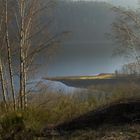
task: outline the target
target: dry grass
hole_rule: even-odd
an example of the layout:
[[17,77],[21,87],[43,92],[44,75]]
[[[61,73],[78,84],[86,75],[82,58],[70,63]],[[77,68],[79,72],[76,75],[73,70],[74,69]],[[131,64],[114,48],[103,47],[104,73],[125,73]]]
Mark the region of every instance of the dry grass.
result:
[[[14,137],[20,137],[20,135],[25,135],[29,137],[33,134],[34,135],[39,132],[45,127],[49,124],[53,124],[55,125],[72,119],[78,116],[95,109],[106,104],[109,104],[116,101],[123,100],[130,98],[136,98],[140,97],[140,89],[139,85],[132,83],[128,85],[122,84],[113,86],[107,85],[97,86],[95,87],[93,86],[87,90],[79,91],[76,92],[72,94],[59,93],[55,93],[45,92],[39,94],[33,95],[30,98],[30,103],[29,107],[26,111],[22,112],[23,111],[4,113],[1,108],[0,117],[0,137],[2,138],[5,133],[6,136],[8,131],[12,136],[14,132],[18,134],[19,135]],[[93,137],[97,135],[102,135],[102,130],[98,133],[97,131],[93,131],[83,132],[81,134],[72,136],[72,140],[83,140],[90,139],[91,133]],[[115,130],[115,134],[109,133],[107,132],[104,136],[99,139],[104,140],[105,136],[116,135],[117,138],[119,131]],[[18,130],[15,128],[19,128],[21,131],[16,132]],[[13,132],[12,134],[9,132]]]

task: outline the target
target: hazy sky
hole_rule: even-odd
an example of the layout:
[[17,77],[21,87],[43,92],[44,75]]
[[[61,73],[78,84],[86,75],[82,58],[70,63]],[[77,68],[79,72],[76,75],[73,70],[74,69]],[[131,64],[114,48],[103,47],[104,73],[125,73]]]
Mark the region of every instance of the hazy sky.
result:
[[[112,41],[107,39],[105,34],[110,32],[111,25],[114,18],[111,13],[110,9],[107,6],[105,9],[105,13],[99,5],[99,11],[95,8],[94,4],[81,5],[81,7],[76,6],[72,6],[67,4],[63,5],[62,2],[56,9],[56,13],[57,13],[54,17],[55,22],[54,23],[54,29],[58,32],[70,30],[72,33],[71,37],[66,39],[62,44],[59,50],[56,55],[51,62],[47,71],[49,76],[56,76],[79,75],[92,75],[100,73],[107,73],[114,72],[114,70],[120,67],[126,61],[122,58],[117,58],[111,57],[115,46]],[[137,6],[137,0],[95,0],[98,1],[108,1],[116,5],[119,5],[127,7],[133,7],[133,8]],[[46,69],[45,65],[43,70],[42,68],[42,75]],[[69,1],[71,0],[66,0]],[[84,0],[87,1],[89,0]]]

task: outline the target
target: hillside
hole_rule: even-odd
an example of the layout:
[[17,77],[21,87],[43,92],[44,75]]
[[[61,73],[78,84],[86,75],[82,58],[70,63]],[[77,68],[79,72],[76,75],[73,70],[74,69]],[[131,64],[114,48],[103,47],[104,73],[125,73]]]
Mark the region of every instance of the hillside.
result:
[[130,100],[116,102],[99,108],[94,111],[91,111],[72,120],[65,122],[64,123],[52,126],[51,127],[49,126],[45,128],[42,134],[46,135],[47,136],[52,135],[63,136],[68,135],[70,139],[70,136],[77,137],[77,140],[89,138],[97,140],[111,140],[111,138],[115,140],[125,140],[128,138],[137,140],[140,138],[140,134],[137,129],[138,127],[139,129],[140,119],[140,101],[138,98],[137,100],[129,99]]

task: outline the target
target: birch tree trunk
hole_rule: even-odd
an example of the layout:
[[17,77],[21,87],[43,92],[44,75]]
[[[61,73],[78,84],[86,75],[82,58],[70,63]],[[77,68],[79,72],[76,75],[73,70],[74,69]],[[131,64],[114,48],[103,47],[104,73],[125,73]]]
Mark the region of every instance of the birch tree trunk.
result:
[[26,10],[25,0],[20,0],[20,13],[21,21],[20,36],[20,105],[21,109],[25,109],[25,94],[26,90],[25,87],[26,89],[25,78],[25,52],[24,54],[25,48],[25,8]]
[[4,45],[5,35],[4,31],[5,32],[4,28],[5,30],[4,25],[4,19],[5,15],[4,14],[5,10],[4,9],[4,5],[3,1],[0,1],[0,5],[1,3],[0,8],[1,12],[0,13],[1,14],[0,21],[0,34],[1,32],[0,41],[0,46],[1,44],[0,49],[0,77],[1,89],[2,97],[4,104],[4,105],[7,110],[8,105],[7,107],[7,95],[6,92],[7,94],[6,89],[6,85],[4,77],[4,69],[2,61],[2,53]]
[[15,111],[16,108],[16,103],[15,94],[14,83],[14,79],[12,65],[11,51],[9,38],[8,23],[8,7],[7,9],[8,5],[8,1],[6,0],[5,1],[5,21],[6,35],[6,43],[7,51],[8,55],[7,53],[8,59],[7,57],[8,61],[8,65],[10,78],[10,83],[12,96],[13,102],[13,107]]
[[7,100],[6,91],[4,77],[3,68],[1,58],[0,59],[0,78],[1,84],[2,96],[4,104],[7,110],[8,105],[7,107]]

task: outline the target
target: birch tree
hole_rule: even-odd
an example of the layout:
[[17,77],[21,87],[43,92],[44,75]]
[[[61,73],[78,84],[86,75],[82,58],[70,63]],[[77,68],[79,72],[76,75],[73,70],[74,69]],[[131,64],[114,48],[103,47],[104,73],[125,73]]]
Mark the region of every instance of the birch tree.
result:
[[117,19],[116,20],[113,24],[112,26],[113,36],[114,37],[116,41],[119,46],[116,50],[115,53],[121,55],[129,57],[133,60],[135,61],[135,65],[136,65],[138,70],[140,71],[140,11],[138,10],[127,9],[115,7],[113,9],[117,15]]
[[[60,34],[52,35],[49,33],[48,26],[51,22],[41,22],[46,18],[44,13],[49,11],[52,5],[53,1],[49,0],[44,1],[42,0],[16,0],[18,1],[12,0],[10,1],[6,0],[0,0],[0,4],[1,8],[0,13],[0,46],[1,44],[0,53],[0,78],[2,94],[3,100],[6,106],[8,101],[6,96],[11,95],[9,96],[13,98],[9,100],[12,101],[14,111],[18,108],[23,109],[27,108],[27,82],[32,74],[35,61],[36,57],[43,51],[51,48],[55,48],[59,42],[60,38],[67,32]],[[19,84],[19,92],[16,92],[17,86],[13,83],[18,79],[14,76],[16,75],[20,78],[18,78]],[[6,61],[7,66],[3,66]],[[6,85],[6,81],[8,81],[8,86]]]
[[[20,96],[20,108],[24,109],[25,108],[27,107],[27,103],[26,86],[28,78],[28,74],[33,63],[34,59],[39,52],[49,46],[53,44],[55,38],[48,38],[48,33],[46,29],[46,27],[41,27],[43,26],[42,23],[38,22],[40,16],[43,16],[42,11],[43,13],[44,8],[48,8],[51,1],[46,1],[44,7],[42,4],[43,1],[33,0],[19,0],[18,3],[18,13],[16,13],[16,20],[19,33],[18,37],[19,43],[19,52],[20,60],[19,58],[20,68],[19,72],[20,78],[20,92],[19,90]],[[42,35],[44,31],[46,32],[43,37]]]
[[[55,1],[51,0],[10,0],[12,1],[6,0],[0,0],[0,39],[0,75],[1,89],[3,100],[5,107],[11,108],[11,103],[14,110],[19,109],[23,110],[27,108],[28,102],[28,97],[27,84],[33,74],[34,69],[36,69],[35,64],[37,56],[38,58],[43,50],[44,51],[50,52],[54,52],[59,43],[63,36],[66,36],[68,32],[64,32],[53,35],[49,32],[49,26],[51,22],[48,15],[46,16],[52,7]],[[19,84],[15,84],[15,80],[19,82]],[[17,88],[19,90],[17,93]],[[8,96],[10,98],[8,101]],[[45,18],[45,23],[44,21]]]
[[27,87],[27,82],[29,79],[29,74],[31,70],[32,72],[33,64],[35,59],[39,54],[43,50],[56,45],[58,41],[61,36],[60,34],[51,36],[49,33],[48,28],[48,24],[46,23],[42,23],[43,19],[45,15],[43,10],[48,10],[51,6],[53,1],[47,0],[48,1],[28,0],[19,0],[17,4],[18,9],[15,10],[16,24],[18,29],[17,30],[17,34],[18,42],[17,47],[19,50],[19,73],[20,89],[19,94],[20,104],[20,108],[24,110],[27,106],[27,92],[26,85]]
[[1,7],[0,8],[1,8],[0,13],[0,46],[1,44],[0,49],[0,75],[1,89],[2,96],[5,107],[7,108],[7,102],[6,87],[4,77],[3,60],[2,62],[3,57],[2,52],[3,54],[4,44],[5,34],[3,28],[4,30],[4,15],[5,11],[4,8],[4,4],[2,0],[0,2],[1,3]]
[[15,95],[14,82],[14,78],[12,64],[12,59],[11,48],[9,38],[8,22],[8,0],[5,0],[5,38],[7,53],[8,67],[9,69],[10,83],[12,96],[13,102],[14,111],[16,108],[16,99]]

